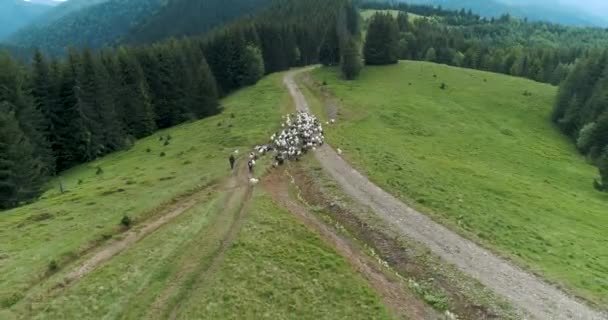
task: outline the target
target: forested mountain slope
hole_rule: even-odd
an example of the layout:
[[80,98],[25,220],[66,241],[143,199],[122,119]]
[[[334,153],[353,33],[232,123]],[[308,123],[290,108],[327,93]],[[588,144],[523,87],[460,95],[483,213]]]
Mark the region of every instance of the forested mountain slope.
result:
[[543,21],[575,26],[586,26],[603,27],[608,25],[608,20],[597,17],[572,7],[563,7],[556,4],[555,1],[531,1],[479,0],[402,0],[402,2],[420,4],[427,4],[439,6],[445,8],[459,10],[463,8],[472,10],[473,12],[485,17],[498,17],[506,13],[522,18],[526,18],[533,21]]
[[124,42],[131,43],[147,43],[173,36],[180,36],[199,35],[212,28],[230,21],[244,14],[253,14],[258,10],[270,4],[272,0],[170,0],[154,14],[146,18],[125,37]]
[[2,0],[0,3],[0,40],[32,22],[36,19],[43,15],[52,8],[52,6],[28,2],[21,0]]
[[81,47],[85,46],[96,48],[114,44],[138,23],[156,11],[163,0],[103,0],[96,4],[86,3],[80,1],[70,0],[66,4],[71,4],[67,9],[70,13],[61,12],[59,7],[52,12],[59,16],[50,16],[44,21],[25,29],[15,34],[9,39],[10,43],[26,47],[38,47],[47,52],[58,54],[63,54],[68,46]]

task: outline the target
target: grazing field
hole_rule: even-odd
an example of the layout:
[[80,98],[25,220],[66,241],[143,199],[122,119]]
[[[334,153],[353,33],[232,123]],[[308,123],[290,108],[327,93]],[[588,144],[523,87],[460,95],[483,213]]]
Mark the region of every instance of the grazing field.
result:
[[[154,209],[185,193],[213,185],[230,173],[227,158],[232,150],[239,148],[243,150],[242,154],[254,144],[265,140],[277,126],[284,108],[289,108],[291,102],[281,83],[281,75],[275,75],[264,79],[254,87],[237,92],[223,101],[225,112],[221,115],[160,132],[150,137],[137,142],[132,149],[114,154],[94,162],[80,166],[54,179],[40,201],[30,205],[0,213],[0,307],[6,308],[19,301],[28,289],[45,277],[52,260],[61,268],[63,264],[78,257],[86,247],[120,233],[121,229],[119,225],[124,214],[129,215],[136,223],[156,213]],[[58,187],[61,182],[67,192],[60,194]],[[166,135],[172,136],[167,145]],[[104,172],[98,174],[98,167]]]
[[[258,317],[315,319],[331,313],[338,318],[363,319],[390,319],[390,315],[378,296],[348,262],[286,211],[280,208],[261,190],[250,194],[239,173],[237,186],[230,184],[227,155],[237,147],[245,155],[252,145],[266,140],[280,122],[280,115],[291,109],[291,100],[283,88],[280,74],[266,78],[256,86],[238,92],[223,101],[226,110],[222,115],[170,129],[138,142],[132,149],[74,169],[53,181],[51,188],[38,203],[1,213],[0,274],[0,319],[85,319],[118,318],[125,319],[208,318],[235,319]],[[148,221],[157,219],[172,206],[165,204],[186,194],[194,192],[196,204],[74,281],[67,281],[74,270],[100,251],[128,237],[119,225],[125,213],[134,219],[133,231],[140,232]],[[55,186],[61,181],[67,191],[61,195]],[[95,244],[99,247],[89,252],[83,250]],[[166,146],[167,135],[172,137]]]
[[296,221],[290,213],[276,205],[268,195],[261,192],[256,195],[254,204],[240,234],[232,246],[227,251],[223,265],[214,276],[195,283],[176,314],[178,319],[251,319],[258,318],[281,319],[316,319],[325,318],[329,315],[336,319],[387,319],[391,318],[376,293],[371,290],[359,275],[355,274],[351,266],[303,225]]
[[[594,191],[591,180],[598,175],[595,169],[579,156],[571,143],[548,120],[556,90],[551,86],[513,77],[428,63],[403,61],[394,66],[365,68],[358,80],[349,82],[340,79],[335,69],[322,68],[312,72],[318,83],[327,82],[326,90],[335,95],[340,105],[338,123],[327,132],[328,142],[344,151],[344,157],[363,171],[377,184],[439,221],[489,247],[494,249],[599,305],[608,305],[608,240],[606,236],[608,195]],[[319,100],[325,100],[318,87],[313,87]],[[313,108],[320,101],[312,101]]]

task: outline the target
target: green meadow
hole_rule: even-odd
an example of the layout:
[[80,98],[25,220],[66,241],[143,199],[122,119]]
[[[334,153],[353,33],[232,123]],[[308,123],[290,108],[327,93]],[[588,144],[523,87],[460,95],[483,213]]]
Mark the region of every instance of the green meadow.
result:
[[[608,240],[606,233],[608,222],[608,194],[596,192],[591,184],[598,171],[578,154],[572,143],[555,128],[549,119],[556,93],[556,87],[519,78],[429,63],[402,61],[396,66],[366,67],[357,81],[340,80],[336,69],[322,68],[312,72],[318,84],[326,81],[326,87],[340,104],[338,123],[327,131],[327,139],[334,146],[342,149],[346,158],[376,183],[411,205],[465,235],[566,287],[576,294],[601,305],[608,305]],[[307,90],[313,108],[319,109],[323,102],[320,93],[314,99],[311,91],[320,92],[314,85]]]
[[[223,247],[226,236],[233,227],[245,195],[237,191],[235,198],[227,198],[232,190],[224,188],[222,183],[229,174],[227,155],[237,148],[243,156],[254,145],[265,141],[278,126],[282,114],[292,109],[292,102],[282,83],[282,73],[265,78],[256,85],[237,92],[222,101],[225,111],[220,115],[160,132],[138,142],[130,149],[73,169],[52,181],[42,199],[30,205],[4,212],[0,216],[0,303],[0,319],[96,319],[225,318],[260,317],[281,318],[293,316],[312,319],[331,312],[339,318],[366,319],[386,319],[391,317],[377,295],[341,256],[261,191],[256,191],[232,245]],[[75,282],[65,285],[64,278],[77,264],[92,256],[85,249],[94,245],[103,246],[123,237],[120,222],[125,213],[134,220],[136,231],[139,223],[163,214],[163,206],[185,194],[196,192],[198,204],[132,245]],[[49,273],[51,261],[55,261],[58,269]],[[60,193],[58,185],[63,184],[64,193]],[[218,264],[213,268],[213,263],[221,254]],[[235,205],[227,206],[228,200]]]

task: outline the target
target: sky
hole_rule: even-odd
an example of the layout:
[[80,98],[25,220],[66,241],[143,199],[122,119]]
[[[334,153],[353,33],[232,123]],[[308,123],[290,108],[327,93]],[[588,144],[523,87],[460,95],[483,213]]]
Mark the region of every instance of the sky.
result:
[[542,3],[546,5],[553,5],[558,4],[565,7],[575,8],[588,14],[596,16],[604,17],[608,17],[608,0],[499,0],[506,3],[523,4],[537,4]]

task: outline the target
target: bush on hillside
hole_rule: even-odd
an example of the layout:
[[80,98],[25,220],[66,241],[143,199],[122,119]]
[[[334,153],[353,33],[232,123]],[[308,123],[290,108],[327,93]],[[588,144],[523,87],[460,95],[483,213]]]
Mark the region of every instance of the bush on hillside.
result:
[[49,273],[53,273],[57,271],[59,268],[57,261],[53,259],[53,260],[50,261],[47,268],[48,268]]
[[128,215],[124,215],[122,219],[121,220],[121,225],[125,227],[126,228],[130,228],[130,227],[132,224],[132,220]]

